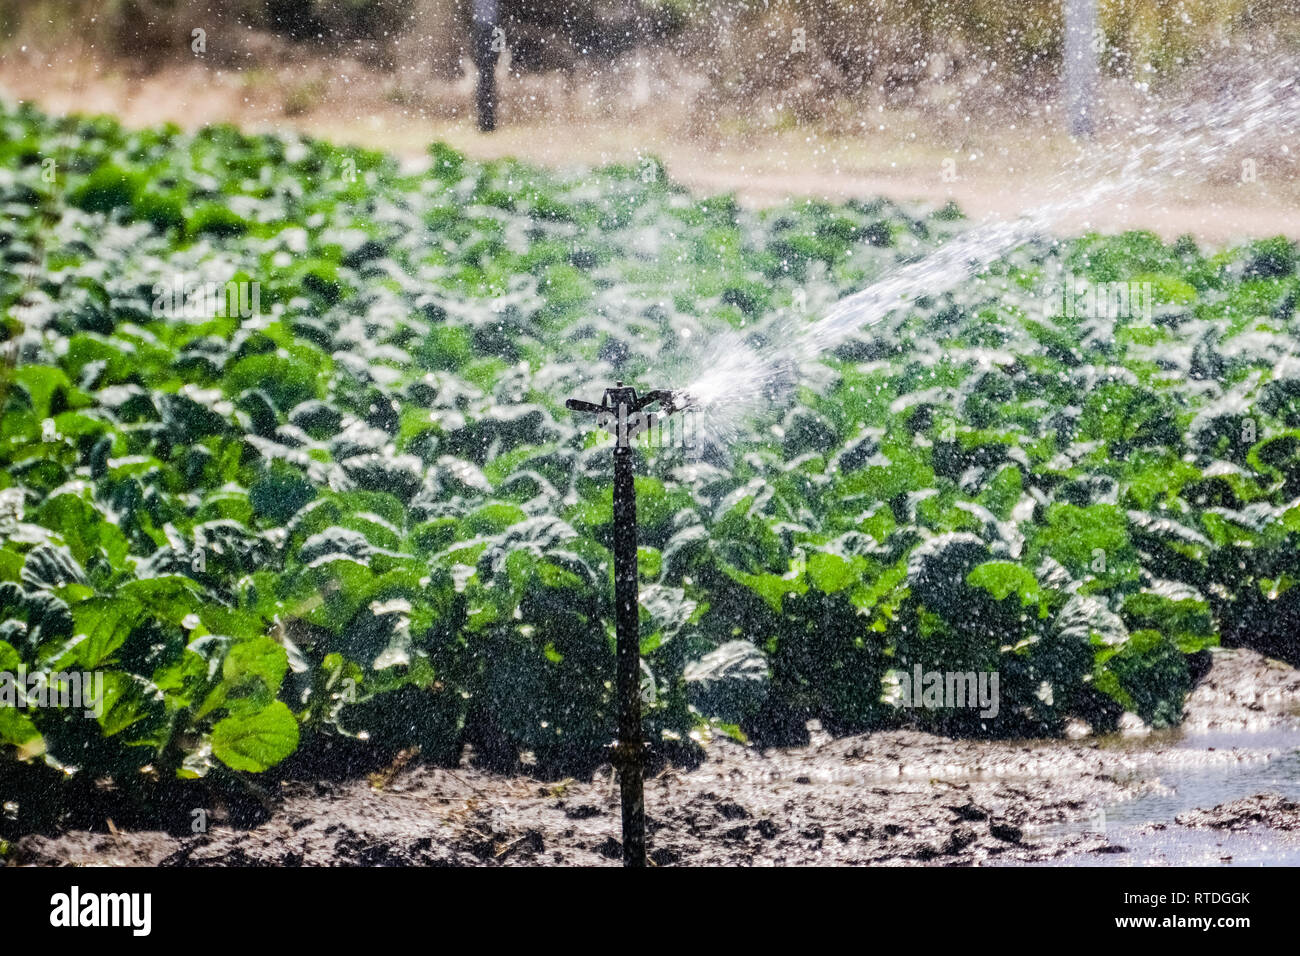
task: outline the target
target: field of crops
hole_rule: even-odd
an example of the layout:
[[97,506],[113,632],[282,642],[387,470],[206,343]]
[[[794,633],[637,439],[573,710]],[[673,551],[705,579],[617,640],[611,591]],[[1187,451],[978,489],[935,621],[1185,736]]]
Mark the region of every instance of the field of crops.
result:
[[[427,760],[456,761],[467,744],[494,766],[577,773],[606,760],[614,733],[610,447],[562,408],[571,394],[594,400],[618,377],[648,388],[662,356],[725,328],[749,330],[804,303],[808,316],[964,228],[955,209],[926,215],[881,201],[744,210],[727,197],[698,199],[671,185],[656,164],[564,177],[507,162],[477,164],[435,145],[429,170],[407,174],[388,156],[289,137],[247,136],[232,129],[126,131],[110,119],[60,119],[0,106],[0,296],[8,359],[0,383],[0,672],[103,672],[105,693],[98,718],[62,707],[0,707],[0,774],[20,816],[38,812],[31,797],[107,781],[123,792],[235,780],[247,772],[312,773],[313,759],[382,760],[416,745]],[[740,441],[696,461],[671,448],[641,456],[638,482],[646,734],[660,754],[684,756],[705,733],[796,742],[812,717],[835,733],[908,724],[956,734],[1054,736],[1074,717],[1106,731],[1129,712],[1156,726],[1176,723],[1206,646],[1243,643],[1295,660],[1300,654],[1300,279],[1295,246],[1273,239],[1223,253],[1134,234],[1025,245],[976,281],[906,306],[835,351]],[[921,669],[999,673],[999,714],[897,707],[896,677]],[[1128,317],[1045,305],[1063,275],[1098,283],[1150,283],[1151,307]]]

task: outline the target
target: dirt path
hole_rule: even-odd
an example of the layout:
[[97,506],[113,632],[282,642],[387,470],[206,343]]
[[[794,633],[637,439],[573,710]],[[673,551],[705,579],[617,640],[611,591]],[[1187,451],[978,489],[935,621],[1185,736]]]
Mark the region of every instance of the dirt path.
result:
[[[608,105],[555,91],[564,81],[534,78],[502,87],[515,112],[494,135],[479,134],[465,112],[472,98],[468,86],[448,84],[413,107],[388,78],[348,63],[327,74],[296,69],[231,71],[196,64],[167,66],[150,75],[130,77],[71,54],[41,58],[11,53],[0,57],[0,97],[30,100],[50,111],[110,112],[134,127],[169,121],[190,128],[212,122],[231,122],[253,130],[296,130],[339,141],[386,149],[413,160],[423,156],[430,141],[443,140],[477,158],[513,157],[561,168],[661,157],[673,178],[703,193],[733,192],[747,204],[768,205],[799,197],[835,200],[880,196],[934,207],[954,200],[973,218],[1014,215],[1043,201],[1078,148],[1051,125],[1005,124],[978,117],[958,134],[921,116],[883,113],[877,124],[851,136],[807,128],[757,129],[721,119],[703,122],[680,103],[655,103],[611,117]],[[1169,197],[1138,196],[1128,203],[1084,210],[1059,222],[1061,234],[1141,228],[1172,238],[1186,232],[1211,245],[1281,233],[1300,240],[1300,188],[1293,158],[1263,150],[1254,183],[1233,180],[1230,160],[1218,181],[1203,182]],[[550,105],[531,116],[522,104],[540,96]]]
[[[1100,806],[1147,792],[1161,772],[1190,766],[1229,768],[1269,760],[1267,748],[1198,749],[1173,747],[1170,735],[1142,739],[1035,742],[956,741],[916,732],[893,731],[838,739],[815,733],[810,747],[756,751],[723,739],[710,744],[705,761],[693,770],[669,769],[649,780],[647,794],[652,859],[657,865],[796,864],[978,865],[1005,862],[1048,862],[1061,857],[1125,852],[1098,834],[1049,835],[1043,828],[1092,816]],[[589,780],[545,781],[485,773],[469,765],[454,770],[413,765],[389,777],[281,785],[281,803],[268,820],[247,830],[230,825],[216,813],[209,833],[181,837],[162,832],[75,832],[22,838],[15,846],[13,863],[39,865],[345,865],[614,864],[619,860],[617,787],[607,767]],[[1300,673],[1249,651],[1219,651],[1209,673],[1188,700],[1187,725],[1205,730],[1263,729],[1294,720],[1300,693]],[[1257,800],[1188,816],[1181,826],[1258,825],[1285,831],[1300,828],[1300,807],[1263,795]],[[189,818],[171,822],[184,833]]]

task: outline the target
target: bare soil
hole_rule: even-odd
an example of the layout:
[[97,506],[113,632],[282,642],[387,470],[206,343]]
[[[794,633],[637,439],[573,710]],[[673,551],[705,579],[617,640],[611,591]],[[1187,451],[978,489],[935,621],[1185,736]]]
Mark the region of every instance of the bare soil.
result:
[[1282,831],[1300,831],[1300,803],[1286,799],[1276,794],[1261,794],[1221,804],[1209,810],[1197,809],[1176,816],[1176,823],[1187,827],[1237,831],[1259,826]]
[[[1065,741],[970,741],[901,730],[835,739],[815,731],[809,747],[757,750],[723,738],[708,744],[704,761],[693,769],[669,767],[647,782],[651,858],[656,865],[979,865],[1127,852],[1096,834],[1053,834],[1053,824],[1089,818],[1102,806],[1148,791],[1162,770],[1191,765],[1241,765],[1270,758],[1267,748],[1174,748],[1175,735]],[[338,782],[283,781],[271,816],[255,827],[234,826],[215,809],[207,833],[178,836],[164,831],[80,830],[24,837],[15,844],[10,862],[21,865],[612,865],[620,861],[618,790],[612,770],[603,767],[588,780],[546,780],[484,772],[470,758],[456,770],[410,763],[383,774]],[[1217,651],[1208,673],[1188,700],[1186,724],[1202,730],[1262,729],[1294,722],[1300,673],[1247,650]],[[1243,819],[1256,826],[1294,829],[1300,811],[1280,798],[1263,795],[1178,819],[1186,826],[1230,826]],[[159,822],[183,831],[188,820]]]

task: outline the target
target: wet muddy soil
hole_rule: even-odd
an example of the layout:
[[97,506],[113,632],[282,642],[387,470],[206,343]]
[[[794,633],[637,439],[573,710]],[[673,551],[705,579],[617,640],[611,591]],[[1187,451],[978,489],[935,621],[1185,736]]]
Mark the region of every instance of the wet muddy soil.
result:
[[1300,803],[1275,794],[1262,794],[1225,803],[1208,810],[1198,809],[1178,815],[1176,822],[1182,826],[1236,831],[1262,825],[1274,830],[1289,831],[1300,831]]
[[[1210,671],[1189,698],[1184,731],[1125,738],[1021,742],[953,740],[905,730],[834,739],[817,732],[807,747],[758,751],[724,739],[710,743],[705,760],[695,769],[667,769],[646,782],[650,851],[656,865],[774,865],[807,864],[986,865],[1003,863],[1108,862],[1130,850],[1107,836],[1067,825],[1161,788],[1161,778],[1205,771],[1230,778],[1279,757],[1287,735],[1235,733],[1232,746],[1197,746],[1196,736],[1295,727],[1300,673],[1245,650],[1216,651]],[[489,773],[468,765],[450,770],[411,763],[392,772],[348,781],[282,781],[270,818],[252,828],[234,826],[214,809],[207,833],[77,831],[23,837],[14,846],[10,862],[39,865],[459,865],[616,864],[620,857],[617,783],[608,767],[587,780],[550,781]],[[1300,805],[1277,794],[1259,794],[1177,815],[1160,839],[1207,828],[1293,830],[1300,826]],[[173,830],[187,832],[186,821],[168,821]]]

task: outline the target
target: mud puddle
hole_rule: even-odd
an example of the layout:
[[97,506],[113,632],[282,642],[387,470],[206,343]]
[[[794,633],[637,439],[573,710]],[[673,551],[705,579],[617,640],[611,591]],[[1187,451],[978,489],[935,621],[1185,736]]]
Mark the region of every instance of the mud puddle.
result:
[[1234,764],[1209,760],[1173,761],[1147,781],[1141,792],[1125,800],[1106,803],[1090,817],[1049,827],[1041,836],[1048,841],[1070,836],[1103,837],[1113,849],[1108,853],[1070,854],[1058,861],[1075,865],[1122,866],[1241,866],[1300,865],[1300,729],[1291,725],[1259,731],[1216,732],[1181,735],[1172,748],[1182,753],[1258,753],[1261,759]]

